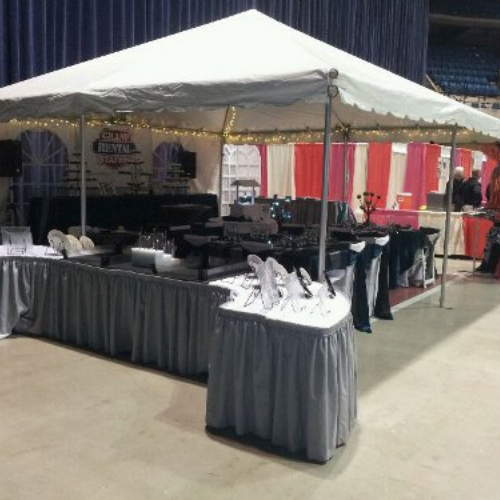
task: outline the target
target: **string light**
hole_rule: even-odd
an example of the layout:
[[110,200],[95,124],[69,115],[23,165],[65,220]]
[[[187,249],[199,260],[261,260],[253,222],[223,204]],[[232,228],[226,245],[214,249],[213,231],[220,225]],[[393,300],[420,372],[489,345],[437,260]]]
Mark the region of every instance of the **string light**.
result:
[[78,122],[65,119],[58,119],[42,120],[23,120],[11,119],[8,123],[12,125],[23,127],[29,127],[33,125],[38,128],[47,128],[55,126],[57,127],[62,126],[78,127]]
[[[92,128],[110,126],[124,126],[137,130],[148,130],[154,133],[178,138],[187,137],[214,139],[221,139],[230,144],[277,144],[307,142],[322,142],[324,137],[323,129],[298,131],[256,131],[232,132],[236,119],[236,108],[232,106],[229,109],[229,116],[224,129],[222,133],[200,129],[187,129],[152,125],[145,121],[136,122],[119,120],[90,119],[85,123]],[[427,142],[444,138],[449,139],[452,134],[452,128],[427,127],[416,127],[360,129],[352,128],[348,130],[350,139],[362,142],[392,140],[398,138],[405,142],[423,140]],[[22,120],[12,119],[9,123],[17,126],[29,128],[33,126],[39,128],[61,127],[66,126],[76,128],[80,125],[77,120],[61,119],[52,119]],[[456,134],[461,142],[470,141],[475,132],[465,129],[459,129]],[[333,136],[341,139],[346,129],[341,127],[335,127],[331,132]]]
[[227,123],[226,127],[224,129],[223,134],[222,134],[224,138],[228,138],[230,135],[232,128],[233,128],[236,117],[236,108],[232,106],[231,106],[229,110],[230,114]]

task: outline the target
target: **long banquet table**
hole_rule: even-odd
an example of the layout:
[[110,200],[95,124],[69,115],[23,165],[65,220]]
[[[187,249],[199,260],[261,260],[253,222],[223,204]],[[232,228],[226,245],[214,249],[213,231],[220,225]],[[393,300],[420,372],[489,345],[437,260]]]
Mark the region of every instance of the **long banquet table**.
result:
[[[121,225],[130,230],[136,230],[157,225],[161,226],[178,224],[178,220],[174,219],[168,222],[163,216],[168,216],[168,211],[162,215],[162,206],[184,204],[205,206],[201,211],[205,213],[204,220],[218,215],[217,195],[211,194],[193,193],[188,194],[94,196],[89,196],[87,202],[87,225],[95,227],[114,229]],[[45,243],[48,231],[52,229],[58,229],[66,232],[69,226],[80,226],[80,198],[76,196],[60,196],[51,198],[30,198],[29,219],[34,241],[38,243]],[[211,206],[211,213],[206,211]]]
[[[314,316],[309,309],[296,313],[289,306],[284,309],[278,306],[269,311],[243,307],[241,299],[226,303],[220,307],[210,358],[210,373],[208,385],[206,422],[209,429],[219,430],[233,427],[237,435],[251,434],[294,453],[304,453],[310,461],[325,462],[331,458],[336,447],[345,444],[355,423],[357,411],[357,378],[355,337],[349,302],[341,293],[331,301],[330,310],[322,316],[318,310]],[[314,310],[313,299],[309,299],[310,309]]]
[[251,432],[293,452],[304,452],[309,460],[323,463],[331,457],[336,447],[346,443],[357,414],[357,378],[355,338],[349,300],[340,293],[322,309],[316,299],[301,299],[310,309],[295,314],[290,306],[263,313],[255,309],[257,302],[247,310],[241,307],[242,295],[233,302],[226,301],[234,295],[233,278],[210,283],[185,282],[163,277],[116,269],[110,269],[54,258],[6,255],[0,253],[0,334],[6,335],[15,332],[44,337],[135,362],[188,375],[210,372],[207,401],[207,424],[214,428],[234,425],[239,433]]
[[[372,222],[379,225],[385,225],[396,224],[405,225],[409,224],[415,229],[422,227],[434,228],[440,230],[442,235],[444,235],[445,224],[446,220],[446,212],[407,210],[376,209],[378,210],[372,214]],[[449,253],[452,255],[467,255],[465,252],[465,239],[463,221],[464,212],[451,212],[450,236]],[[436,254],[444,254],[444,236],[437,241],[435,250]]]
[[215,328],[215,310],[228,299],[229,290],[200,283],[188,282],[127,271],[108,269],[67,261],[17,256],[2,256],[0,260],[0,334],[4,336],[16,332],[37,335],[91,349],[112,356],[125,356],[131,361],[185,374],[207,373],[210,338]]

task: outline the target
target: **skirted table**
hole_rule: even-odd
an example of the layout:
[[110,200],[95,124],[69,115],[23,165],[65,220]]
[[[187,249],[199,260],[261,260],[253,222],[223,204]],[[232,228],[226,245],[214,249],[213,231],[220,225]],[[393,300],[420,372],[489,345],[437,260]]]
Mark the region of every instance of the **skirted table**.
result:
[[229,290],[201,283],[187,282],[128,271],[107,269],[68,261],[19,257],[0,257],[0,333],[6,336],[14,330],[20,333],[45,336],[51,339],[87,348],[111,356],[121,356],[130,361],[184,374],[206,373],[208,369],[208,355],[211,335],[215,328],[215,310],[228,299]]
[[463,218],[465,247],[464,251],[465,255],[473,258],[474,260],[482,258],[487,236],[493,224],[493,222],[487,218],[483,217],[465,214]]
[[[414,229],[421,227],[433,228],[439,230],[444,236],[446,219],[446,212],[440,212],[428,211],[378,209],[372,215],[372,222],[379,225],[389,225],[394,224],[409,225]],[[464,213],[460,212],[451,212],[449,254],[454,255],[469,255],[466,250],[465,243]],[[435,250],[436,254],[442,255],[444,252],[444,237],[436,241]]]
[[375,212],[371,214],[371,221],[376,224],[382,226],[396,225],[406,226],[410,226],[414,229],[418,229],[419,225],[419,212],[415,210],[397,210],[377,208]]
[[[94,227],[113,229],[123,225],[129,230],[140,230],[145,227],[172,225],[172,223],[162,219],[160,212],[163,205],[192,204],[212,207],[211,213],[206,216],[215,218],[218,214],[217,195],[211,194],[193,193],[195,194],[186,194],[138,195],[89,196],[87,200],[87,225]],[[65,232],[71,226],[77,226],[81,225],[80,214],[80,196],[59,196],[51,198],[41,197],[30,198],[29,219],[34,241],[38,243],[46,242],[46,234],[52,229],[59,229]]]
[[336,448],[346,443],[356,418],[357,408],[357,388],[356,346],[349,301],[338,293],[336,299],[331,299],[331,311],[323,316],[318,310],[314,315],[310,311],[295,313],[289,308],[282,310],[278,306],[269,312],[245,309],[239,301],[223,304],[219,310],[216,332],[212,340],[208,388],[206,424],[209,430],[233,429],[239,437],[250,433],[292,453],[305,453],[308,460],[323,463],[331,458]]

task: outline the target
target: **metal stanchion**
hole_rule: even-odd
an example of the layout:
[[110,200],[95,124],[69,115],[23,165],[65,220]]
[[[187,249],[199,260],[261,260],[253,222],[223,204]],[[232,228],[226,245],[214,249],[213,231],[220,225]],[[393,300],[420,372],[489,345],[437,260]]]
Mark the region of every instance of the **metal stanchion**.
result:
[[328,78],[327,101],[325,107],[324,149],[323,164],[322,192],[321,209],[321,216],[319,246],[318,279],[320,282],[324,282],[324,276],[326,253],[327,219],[328,219],[328,179],[331,143],[331,118],[333,98],[337,95],[338,89],[331,82],[338,76],[338,72],[332,68],[329,73]]
[[448,264],[448,249],[450,236],[451,214],[451,210],[453,190],[453,182],[455,163],[456,140],[457,136],[457,127],[455,126],[452,133],[452,138],[450,158],[450,165],[446,210],[445,236],[444,245],[443,266],[442,271],[441,284],[440,307],[443,308],[445,303],[446,277]]

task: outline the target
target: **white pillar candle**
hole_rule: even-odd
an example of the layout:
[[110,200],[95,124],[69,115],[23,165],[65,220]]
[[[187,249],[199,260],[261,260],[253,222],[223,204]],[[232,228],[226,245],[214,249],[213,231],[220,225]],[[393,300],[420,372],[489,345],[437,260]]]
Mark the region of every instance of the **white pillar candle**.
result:
[[163,254],[163,251],[153,249],[136,247],[131,249],[132,261],[132,265],[139,267],[151,267],[155,262],[156,255]]
[[170,266],[171,268],[172,260],[172,255],[167,253],[160,252],[155,255],[155,265],[157,270],[161,272],[167,270]]

